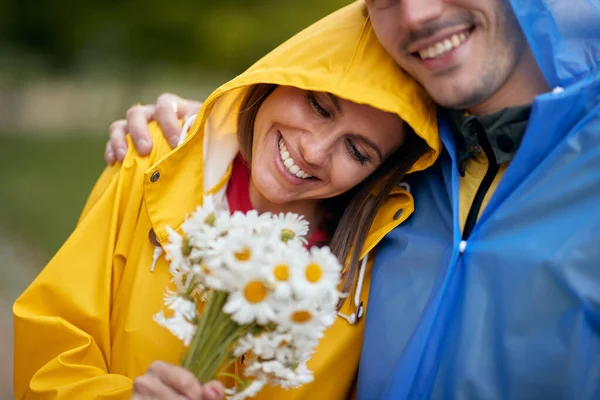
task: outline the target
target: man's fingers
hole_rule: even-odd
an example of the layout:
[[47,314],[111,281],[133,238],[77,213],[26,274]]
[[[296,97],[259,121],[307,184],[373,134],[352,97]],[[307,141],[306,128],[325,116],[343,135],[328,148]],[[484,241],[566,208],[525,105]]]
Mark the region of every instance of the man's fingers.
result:
[[169,387],[177,393],[189,399],[212,400],[211,397],[206,397],[202,386],[191,372],[181,367],[159,361],[157,361],[152,363],[148,370],[147,374],[159,378],[165,386]]
[[109,140],[106,144],[106,150],[105,148],[104,158],[107,164],[109,165],[113,165],[116,161],[114,149],[113,151],[110,141]]
[[[122,162],[127,152],[127,143],[125,139],[127,132],[127,122],[124,120],[119,120],[112,123],[109,128],[109,141],[106,148],[105,154],[105,158],[110,165],[111,165],[116,161]],[[111,154],[114,158],[112,163],[109,160]]]
[[181,118],[185,118],[194,114],[198,113],[203,103],[197,101],[184,99],[180,99],[181,101],[178,107],[178,116]]
[[152,148],[152,139],[148,127],[148,123],[154,119],[155,115],[155,107],[151,105],[137,105],[132,107],[127,111],[126,118],[126,124],[135,146],[139,154],[143,156],[149,154]]
[[186,106],[186,101],[175,95],[168,93],[166,93],[159,96],[157,100],[154,116],[168,141],[171,147],[175,147],[178,142],[182,127],[178,120],[184,117],[179,113],[188,106]]

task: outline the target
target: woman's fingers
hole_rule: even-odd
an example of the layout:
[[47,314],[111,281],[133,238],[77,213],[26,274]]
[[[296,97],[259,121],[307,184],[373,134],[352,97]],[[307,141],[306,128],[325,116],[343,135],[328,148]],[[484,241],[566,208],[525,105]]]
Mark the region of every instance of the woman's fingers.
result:
[[203,389],[201,384],[192,373],[181,367],[159,361],[152,363],[148,370],[147,375],[157,377],[166,386],[173,390],[173,391],[190,399],[200,399],[204,400],[203,395]]
[[205,394],[205,400],[220,400],[224,398],[224,388],[222,384],[218,381],[211,381],[203,385],[203,390]]
[[159,361],[152,363],[145,375],[134,380],[134,398],[153,398],[169,400],[171,399],[206,400],[221,400],[224,395],[224,389],[221,383],[217,381],[212,381],[204,385],[201,384],[192,373],[181,367]]
[[158,377],[146,374],[135,379],[133,385],[133,391],[132,400],[148,400],[152,399],[169,400],[192,400],[165,385]]
[[170,400],[222,400],[224,396],[224,388],[220,382],[214,380],[202,386],[192,373],[178,366],[160,361],[152,363],[145,374],[135,379],[133,385],[133,389],[132,400],[147,400],[151,399]]

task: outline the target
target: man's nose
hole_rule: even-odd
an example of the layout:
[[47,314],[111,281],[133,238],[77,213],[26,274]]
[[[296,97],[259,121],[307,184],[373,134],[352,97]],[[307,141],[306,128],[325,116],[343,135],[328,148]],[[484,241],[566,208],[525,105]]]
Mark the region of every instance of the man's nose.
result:
[[402,0],[398,9],[399,14],[398,23],[403,25],[403,29],[409,31],[418,31],[428,24],[440,17],[443,11],[445,0]]

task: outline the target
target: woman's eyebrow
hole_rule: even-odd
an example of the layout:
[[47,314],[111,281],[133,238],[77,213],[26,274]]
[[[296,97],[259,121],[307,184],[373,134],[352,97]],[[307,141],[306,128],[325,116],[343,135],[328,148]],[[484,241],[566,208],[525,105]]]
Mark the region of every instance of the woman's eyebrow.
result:
[[328,92],[326,92],[327,95],[331,100],[336,110],[341,114],[342,112],[338,97]]
[[358,134],[352,133],[348,135],[356,140],[357,140],[361,141],[365,143],[375,151],[379,159],[379,163],[383,162],[383,154],[380,148],[371,140],[365,136]]

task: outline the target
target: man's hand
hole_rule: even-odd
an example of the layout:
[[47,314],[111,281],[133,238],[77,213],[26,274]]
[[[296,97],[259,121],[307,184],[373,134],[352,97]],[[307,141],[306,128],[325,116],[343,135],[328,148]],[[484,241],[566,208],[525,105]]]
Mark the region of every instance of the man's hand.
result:
[[126,134],[131,135],[136,149],[141,156],[149,154],[153,146],[151,137],[147,127],[148,123],[152,121],[157,121],[172,148],[177,145],[181,128],[178,120],[184,118],[197,112],[203,103],[197,101],[184,99],[174,94],[166,93],[159,96],[155,105],[136,105],[129,108],[126,114],[126,119],[115,121],[109,127],[110,138],[106,145],[105,156],[106,162],[111,165],[118,161],[122,163],[127,151],[127,143],[125,139]]
[[201,385],[192,373],[180,367],[163,362],[155,361],[149,368],[146,374],[135,379],[133,386],[133,391],[132,400],[212,400],[221,400],[224,395],[224,389],[220,382],[214,381]]

